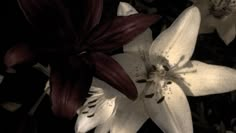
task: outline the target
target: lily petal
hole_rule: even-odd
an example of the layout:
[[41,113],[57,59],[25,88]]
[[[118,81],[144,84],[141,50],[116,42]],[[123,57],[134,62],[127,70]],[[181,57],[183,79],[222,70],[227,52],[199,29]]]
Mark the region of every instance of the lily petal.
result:
[[162,64],[158,58],[159,57],[163,57],[167,60],[169,61],[169,65],[172,67],[177,65],[179,67],[185,64],[191,57],[193,53],[193,51],[195,47],[197,37],[200,24],[200,14],[198,8],[194,6],[192,6],[188,8],[183,12],[181,14],[170,27],[159,35],[154,41],[151,46],[149,51],[150,57],[151,62]]
[[200,28],[199,33],[209,33],[214,32],[216,25],[218,22],[218,20],[211,15],[210,14],[209,9],[210,5],[210,1],[206,0],[195,0],[194,3],[194,5],[198,7],[201,14],[201,24]]
[[129,4],[125,2],[120,2],[117,13],[117,16],[127,16],[131,15],[136,14],[138,13],[136,9]]
[[150,48],[153,41],[152,34],[152,33],[151,29],[148,28],[147,30],[139,35],[133,40],[127,44],[123,46],[123,51],[126,53],[131,53],[139,55],[143,53],[148,53],[149,48]]
[[23,12],[26,18],[34,27],[34,28],[43,33],[39,35],[41,35],[46,38],[57,42],[60,43],[67,41],[73,41],[77,39],[74,26],[71,21],[71,16],[70,18],[69,10],[65,7],[65,3],[62,2],[64,1],[54,0],[17,0],[19,4],[19,5]]
[[124,101],[120,101],[120,104],[119,104],[117,109],[115,115],[104,123],[98,126],[95,130],[96,133],[105,133],[110,131],[112,133],[133,133],[137,132],[148,118],[148,115],[145,113],[142,101],[138,101],[133,103],[129,102],[122,100]]
[[93,75],[93,67],[88,64],[80,58],[75,57],[71,57],[66,61],[57,62],[50,64],[51,69],[50,80],[51,91],[52,109],[55,114],[64,117],[68,118],[72,118],[76,113],[76,110],[82,105],[84,101],[91,84]]
[[[97,25],[99,24],[102,14],[103,8],[103,0],[82,0],[85,2],[85,6],[83,7],[84,11],[82,12],[84,12],[84,16],[86,16],[85,19],[84,23],[81,28],[84,29],[82,33],[86,32],[87,33],[91,30]],[[82,3],[77,3],[80,4]]]
[[216,29],[221,39],[223,40],[226,45],[230,45],[228,44],[233,41],[236,35],[236,27],[233,21],[228,20],[223,23],[217,26]]
[[76,125],[75,127],[76,133],[82,132],[86,132],[92,129],[98,125],[102,124],[110,118],[114,112],[116,105],[115,103],[116,99],[115,97],[110,99],[107,99],[104,94],[102,89],[100,88],[95,87],[91,87],[90,92],[92,96],[88,98],[88,99],[85,104],[80,110],[79,115],[77,119]]
[[110,86],[104,82],[95,78],[94,77],[92,85],[97,86],[98,86],[102,88],[107,98],[111,98],[116,97],[116,110],[112,116],[104,123],[98,126],[95,131],[97,133],[101,133],[108,132],[108,131],[116,133],[116,132],[123,133],[128,133],[137,132],[139,129],[148,118],[148,117],[145,111],[144,112],[144,107],[143,102],[139,99],[136,101],[132,101],[123,96],[121,93],[115,90]]
[[149,118],[144,109],[144,107],[143,102],[139,99],[136,101],[130,101],[124,98],[118,101],[118,107],[116,111],[116,113],[113,119],[112,126],[110,130],[113,133],[134,133],[138,131],[148,118]]
[[110,126],[111,128],[113,118],[110,119],[105,122],[106,123],[101,124],[96,127],[94,132],[97,133],[108,133],[110,130]]
[[[126,45],[123,46],[123,51],[129,53],[141,54],[139,53],[141,52],[147,52],[148,49],[149,51],[149,47],[150,47],[153,40],[152,35],[152,31],[148,28],[147,30],[136,37],[130,42]],[[131,15],[136,14],[138,13],[134,7],[133,7],[129,4],[125,2],[120,2],[120,6],[119,4],[117,15],[120,16],[127,16]]]
[[[112,97],[116,96],[117,98],[117,109],[115,113],[114,112],[114,116],[104,123],[97,127],[95,131],[98,133],[102,133],[106,131],[124,133],[137,132],[138,130],[147,119],[148,117],[144,110],[143,102],[139,99],[136,101],[131,101],[125,97],[121,95],[122,94],[117,91],[116,91],[102,81],[94,78],[92,85],[98,86],[102,88],[107,93],[105,94],[110,96],[108,97]],[[134,82],[138,90],[138,94],[141,94],[146,84],[145,82],[141,83],[135,82],[138,81],[145,80],[147,77],[146,71],[144,63],[141,59],[141,58],[134,56],[135,55],[124,53],[126,54],[119,54],[112,57],[121,65],[131,78]],[[132,60],[132,62],[129,61]]]
[[193,131],[192,123],[191,114],[188,102],[186,97],[182,90],[178,85],[173,82],[170,83],[172,84],[167,84],[166,88],[162,88],[163,94],[163,96],[157,96],[158,94],[154,96],[151,98],[145,97],[144,100],[145,106],[150,117],[162,130],[163,132],[168,133],[192,133]]
[[179,73],[179,74],[181,78],[179,82],[183,82],[185,84],[180,84],[185,93],[190,96],[198,96],[214,94],[229,92],[229,91],[236,90],[236,70],[226,67],[206,64],[198,61],[191,61],[182,69],[175,73]]
[[145,68],[145,65],[142,59],[141,58],[131,54],[125,53],[123,54],[114,55],[113,57],[123,68],[127,73],[134,83],[138,91],[138,94],[141,94],[143,91],[145,87],[146,83],[147,76],[147,72]]
[[132,40],[138,35],[143,32],[151,25],[158,20],[159,16],[155,15],[133,14],[135,15],[120,17],[122,16],[115,17],[113,20],[106,23],[98,27],[98,29],[91,34],[90,40],[88,40],[88,43],[91,44],[91,50],[94,51],[108,51],[116,49],[121,47],[126,44],[130,41]]
[[1,103],[0,106],[7,110],[11,112],[14,112],[18,110],[22,105],[18,103],[12,102],[3,102],[5,103]]
[[93,59],[92,59],[96,67],[96,69],[95,76],[109,84],[113,87],[118,90],[124,94],[129,98],[134,100],[135,99],[137,98],[138,93],[134,83],[133,82],[125,71],[115,60],[108,56],[102,53],[92,53],[91,55]]
[[4,57],[4,62],[7,67],[13,67],[15,65],[23,63],[30,61],[32,61],[33,57],[33,53],[29,47],[25,44],[18,44],[14,46],[8,50]]
[[200,28],[199,33],[202,34],[206,33],[210,33],[214,32],[216,27],[217,23],[219,23],[219,20],[218,20],[212,16],[209,16],[209,15],[205,17],[202,17],[202,19]]

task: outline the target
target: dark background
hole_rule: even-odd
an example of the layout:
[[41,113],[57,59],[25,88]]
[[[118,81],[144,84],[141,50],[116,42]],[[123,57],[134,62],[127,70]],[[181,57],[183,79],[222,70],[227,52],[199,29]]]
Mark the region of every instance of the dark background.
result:
[[[8,101],[19,103],[23,105],[20,109],[13,113],[0,108],[0,133],[28,133],[44,133],[48,132],[63,133],[73,133],[76,117],[72,120],[67,120],[58,118],[53,115],[50,109],[51,109],[50,100],[46,95],[35,113],[33,117],[26,115],[43,92],[44,86],[47,80],[47,77],[38,71],[29,66],[19,67],[17,73],[13,74],[8,74],[4,72],[4,67],[1,63],[0,68],[0,72],[5,75],[4,81],[0,85],[0,103]],[[236,132],[236,91],[229,93],[199,97],[188,97],[192,113],[193,123],[195,133],[224,133],[227,131],[232,131]],[[1,20],[2,22],[0,30],[1,34],[0,43],[1,46],[0,51],[0,57],[3,58],[4,52],[16,42],[23,41],[30,36],[30,28],[26,21],[15,0],[6,0],[1,2],[0,6],[1,12]],[[232,68],[236,68],[236,54],[235,52],[236,48],[235,40],[227,47],[218,36],[216,32],[208,34],[199,35],[196,48],[192,58],[198,60],[209,63],[227,66]],[[150,28],[153,30],[153,36],[156,37],[164,26],[169,26],[174,20],[184,9],[192,4],[189,0],[154,0],[150,2],[152,0],[134,0],[129,2],[138,9],[139,12],[146,13],[154,13],[159,14],[162,16],[160,20]],[[138,133],[154,133],[161,132],[158,127],[149,119],[142,127]],[[118,50],[119,52],[123,50]]]

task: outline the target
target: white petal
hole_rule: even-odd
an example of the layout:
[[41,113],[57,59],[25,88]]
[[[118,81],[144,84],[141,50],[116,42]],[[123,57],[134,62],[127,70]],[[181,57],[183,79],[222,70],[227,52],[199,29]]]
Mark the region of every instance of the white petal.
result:
[[44,74],[49,77],[50,73],[50,67],[46,67],[39,63],[35,63],[37,64],[33,65],[33,69],[34,68],[38,70]]
[[209,7],[210,1],[208,0],[194,0],[193,2],[195,6],[197,6],[201,13],[201,15],[205,15],[209,14]]
[[95,133],[109,133],[112,123],[113,117],[107,120],[107,121],[102,124],[98,125],[95,130]]
[[145,86],[146,83],[137,83],[137,81],[143,79],[147,79],[147,74],[146,70],[145,65],[142,59],[136,55],[137,56],[135,56],[131,54],[123,53],[125,54],[119,54],[112,57],[121,65],[131,78],[135,84],[138,90],[139,95],[143,90]]
[[206,15],[208,16],[202,16],[200,28],[199,32],[200,34],[203,33],[203,34],[206,33],[210,33],[214,32],[216,28],[220,21],[216,19],[216,18],[211,15]]
[[226,67],[206,64],[198,61],[192,61],[186,65],[186,67],[178,71],[179,72],[182,79],[182,80],[178,82],[181,82],[185,84],[182,84],[184,90],[187,95],[194,96],[198,96],[205,95],[222,93],[229,92],[229,91],[236,90],[236,70]]
[[133,7],[129,4],[125,2],[120,2],[118,8],[117,12],[117,16],[127,16],[131,15],[136,14],[138,13],[134,7]]
[[194,6],[190,6],[192,7],[187,8],[175,21],[168,29],[163,32],[155,39],[150,48],[149,52],[151,59],[151,61],[156,63],[160,63],[160,59],[157,58],[159,57],[163,57],[169,61],[170,66],[177,66],[175,65],[181,66],[185,64],[191,57],[194,49],[197,37],[200,24],[200,14],[198,8]]
[[114,116],[110,119],[104,123],[98,126],[95,130],[96,133],[105,133],[109,131],[112,133],[136,133],[143,124],[148,118],[148,117],[144,110],[143,102],[139,100],[139,101],[134,102],[129,100],[130,99],[120,99],[118,107]]
[[223,23],[216,27],[218,33],[220,37],[224,42],[226,45],[227,45],[234,40],[234,39],[236,35],[236,28],[234,23],[236,22],[230,21],[225,21],[225,23]]
[[[96,94],[94,95],[93,95],[86,101],[84,106],[80,109],[75,127],[75,129],[76,133],[82,132],[86,132],[92,129],[108,120],[112,115],[114,112],[116,106],[115,104],[116,98],[107,99],[107,98],[102,95]],[[100,89],[97,91],[92,91],[92,93],[97,92],[99,93]],[[93,88],[95,88],[94,86]],[[94,101],[95,99],[95,103]]]
[[125,97],[125,95],[120,92],[112,87],[108,84],[105,82],[94,77],[92,82],[92,86],[96,86],[102,88],[102,89],[104,92],[103,96],[104,94],[107,98],[111,98],[116,96],[117,97]]
[[143,101],[139,100],[132,102],[134,101],[130,101],[127,99],[123,99],[119,101],[118,109],[117,107],[116,113],[113,119],[111,130],[111,133],[136,133],[141,127],[148,118],[148,116],[145,111],[144,108]]
[[19,109],[22,105],[17,103],[11,102],[3,102],[5,103],[1,103],[0,106],[7,110],[7,111],[14,112]]
[[[133,40],[127,44],[125,45],[124,46],[124,52],[127,52],[139,54],[139,52],[148,50],[153,40],[152,35],[152,31],[149,29],[147,29],[147,30],[139,35]],[[125,2],[120,2],[118,9],[117,15],[120,16],[127,16],[131,15],[136,14],[138,13],[134,7],[133,7],[129,4]]]
[[48,96],[49,94],[50,96],[50,84],[49,80],[48,80],[45,85],[44,90]]
[[112,133],[133,133],[137,132],[139,129],[147,119],[148,117],[146,113],[144,111],[143,102],[139,100],[137,101],[132,101],[128,99],[128,98],[124,96],[119,92],[114,89],[107,84],[100,80],[94,78],[93,81],[93,85],[98,85],[103,88],[106,97],[112,97],[117,96],[116,103],[116,109],[115,113],[113,113],[112,117],[108,118],[110,119],[108,120],[102,124],[98,125],[96,129],[96,133],[105,133],[108,131],[110,131]]
[[144,110],[144,107],[143,102],[139,100],[134,102],[129,100],[130,99],[120,99],[119,104],[116,111],[115,115],[104,123],[98,126],[95,130],[96,133],[106,133],[109,131],[112,133],[136,133],[147,119],[149,118]]
[[198,7],[201,14],[201,24],[200,28],[199,33],[209,33],[214,32],[216,25],[218,22],[216,18],[211,15],[210,14],[209,10],[210,4],[209,0],[196,0],[195,2],[194,0],[194,5]]
[[132,53],[134,54],[147,53],[151,45],[153,40],[152,35],[152,31],[149,29],[146,30],[146,31],[140,34],[133,40],[127,44],[123,46],[123,49],[125,53]]
[[[139,103],[134,103],[128,99],[124,96],[122,98],[122,94],[114,89],[110,86],[104,82],[95,78],[94,77],[92,85],[95,85],[100,87],[103,88],[106,97],[112,97],[117,96],[117,100],[119,100],[116,104],[116,113],[112,114],[116,116],[109,117],[109,121],[108,119],[102,123],[100,123],[96,130],[96,132],[104,132],[108,130],[111,130],[111,132],[115,132],[119,129],[119,133],[122,131],[122,132],[129,131],[136,131],[140,128],[147,118],[147,117],[141,108],[142,105],[139,105]],[[138,90],[139,94],[140,94],[145,86],[145,83],[136,83],[136,81],[142,79],[146,79],[146,71],[144,63],[141,58],[134,56],[135,55],[124,53],[126,54],[119,54],[112,57],[121,65],[131,78],[134,82]],[[131,122],[126,126],[122,125],[125,124],[122,122]],[[120,126],[126,127],[121,130],[117,127],[122,127]],[[135,120],[136,122],[137,123],[129,124]],[[136,112],[135,108],[138,108]],[[108,124],[112,122],[112,125]],[[139,117],[136,116],[139,115]],[[130,118],[127,117],[129,116]]]
[[[193,131],[192,123],[191,114],[188,102],[185,95],[182,90],[178,85],[173,82],[171,84],[167,84],[167,87],[163,89],[162,96],[160,95],[154,95],[152,98],[148,97],[150,98],[145,97],[144,100],[145,105],[149,115],[152,120],[166,133],[192,133]],[[164,97],[164,101],[163,99],[163,95]]]

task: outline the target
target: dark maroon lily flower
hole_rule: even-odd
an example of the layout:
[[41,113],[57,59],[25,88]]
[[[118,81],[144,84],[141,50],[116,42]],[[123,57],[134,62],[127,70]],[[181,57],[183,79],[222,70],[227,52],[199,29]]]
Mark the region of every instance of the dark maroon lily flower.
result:
[[84,101],[91,84],[93,76],[95,76],[106,82],[124,94],[129,98],[134,100],[137,96],[137,91],[135,85],[123,69],[117,62],[106,54],[111,51],[119,48],[126,44],[139,34],[141,33],[158,19],[159,16],[138,14],[125,17],[117,16],[109,16],[109,10],[103,12],[104,0],[18,0],[19,4],[27,19],[32,25],[38,37],[34,43],[28,47],[26,44],[18,45],[10,49],[5,56],[5,63],[8,67],[12,67],[17,64],[31,60],[33,56],[42,59],[47,60],[51,68],[50,77],[52,108],[56,115],[72,118],[75,114],[77,109],[82,105]]

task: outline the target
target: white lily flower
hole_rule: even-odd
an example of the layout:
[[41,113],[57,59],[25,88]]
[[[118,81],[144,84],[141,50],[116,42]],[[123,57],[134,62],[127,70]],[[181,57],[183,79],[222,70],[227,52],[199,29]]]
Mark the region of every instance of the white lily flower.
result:
[[[78,116],[75,128],[76,133],[87,132],[92,129],[96,127],[95,132],[98,133],[105,133],[110,131],[112,133],[136,133],[139,129],[148,118],[148,116],[146,113],[142,99],[138,99],[134,101],[129,100],[126,96],[116,90],[106,83],[98,79],[94,78],[92,83],[93,87],[91,87],[89,93],[91,96],[88,98],[83,107],[78,110]],[[127,60],[123,61],[120,61],[120,55],[116,55],[118,56],[113,56],[114,59],[121,64],[128,73],[130,77],[134,77],[132,79],[138,89],[138,94],[142,94],[144,87],[145,89],[145,84],[140,84],[136,82],[138,80],[148,78],[143,74],[147,72],[146,71],[144,64],[141,58],[134,58],[136,59],[131,61],[137,62],[135,64],[129,60],[129,58],[127,55]]]
[[[83,107],[78,110],[79,115],[76,123],[75,128],[76,133],[82,132],[86,132],[96,127],[95,133],[104,133],[109,131],[112,133],[136,133],[139,129],[148,118],[147,114],[144,110],[143,102],[139,99],[134,102],[130,100],[125,96],[121,93],[117,91],[109,85],[102,81],[94,78],[92,83],[93,87],[90,88],[90,92],[88,92],[92,95],[88,98]],[[146,31],[138,36],[132,41],[127,45],[124,46],[124,52],[135,53],[140,50],[148,50],[149,47],[142,44],[151,44],[153,40],[152,37],[152,33],[150,29],[147,29]],[[120,62],[121,66],[125,65],[129,63],[129,67],[123,67],[128,72],[129,76],[134,77],[133,80],[135,82],[136,80],[145,78],[147,77],[141,77],[144,75],[137,75],[137,74],[145,71],[145,67],[143,62],[142,62],[141,58],[137,58],[137,62],[141,62],[137,67],[135,63],[135,65],[131,62]],[[126,16],[138,13],[132,6],[124,2],[120,2],[118,9],[117,16]],[[138,94],[142,94],[141,93],[145,87],[145,84],[139,84],[135,83],[136,87],[138,88]],[[114,58],[119,62],[115,55]]]
[[194,3],[199,9],[201,13],[202,20],[201,22],[200,33],[210,33],[214,31],[216,29],[217,32],[220,37],[224,42],[227,45],[234,40],[234,39],[236,35],[236,26],[235,28],[236,20],[236,0],[195,0]]
[[[130,100],[121,93],[117,91],[113,88],[104,82],[95,78],[93,81],[93,88],[92,86],[89,93],[92,95],[88,98],[83,107],[78,110],[78,116],[75,128],[76,133],[80,133],[87,132],[92,129],[96,127],[95,132],[98,133],[108,133],[109,131],[112,133],[136,133],[139,129],[148,118],[148,116],[145,111],[143,103],[140,99],[134,102]],[[140,87],[140,84],[138,88],[145,88],[143,84],[142,87]],[[95,85],[102,88],[94,87]]]
[[[150,47],[146,43],[135,45],[132,44],[132,47],[127,47],[126,53],[117,55],[113,57],[124,68],[135,83],[139,93],[139,97],[135,102],[130,101],[122,94],[113,89],[105,83],[95,79],[92,84],[100,88],[92,87],[91,90],[92,96],[87,101],[84,106],[79,111],[76,127],[76,132],[86,132],[95,127],[97,127],[95,132],[104,133],[109,131],[112,133],[135,133],[149,117],[166,133],[189,133],[193,132],[191,113],[186,96],[198,96],[228,92],[236,89],[236,71],[230,68],[214,65],[210,65],[196,61],[189,61],[192,55],[194,50],[200,24],[200,15],[199,10],[193,6],[185,10],[168,29],[161,33],[152,43]],[[125,4],[126,8],[133,8]],[[143,52],[141,49],[145,48]],[[145,40],[144,38],[140,40]]]
[[[152,32],[149,28],[141,34],[136,37],[135,39],[128,43],[128,45],[124,45],[123,48],[124,52],[135,53],[138,51],[142,50],[142,51],[146,50],[144,51],[148,50],[153,40],[152,36]],[[117,16],[127,16],[131,15],[136,14],[138,13],[136,9],[134,8],[129,4],[125,2],[120,2],[117,12]],[[145,44],[147,45],[144,45]]]

